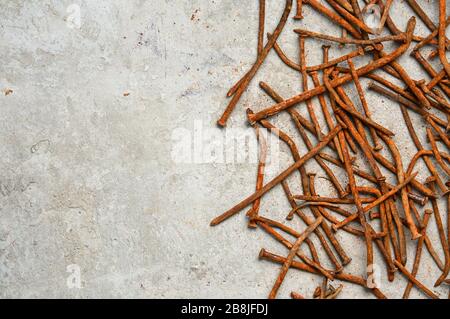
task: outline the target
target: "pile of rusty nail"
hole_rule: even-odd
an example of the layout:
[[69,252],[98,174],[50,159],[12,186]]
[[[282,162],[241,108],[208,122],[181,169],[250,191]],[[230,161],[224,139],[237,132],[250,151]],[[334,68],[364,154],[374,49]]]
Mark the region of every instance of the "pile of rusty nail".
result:
[[[327,6],[318,0],[286,0],[284,11],[274,31],[264,37],[266,0],[259,0],[259,24],[257,58],[250,70],[226,94],[231,100],[217,124],[224,127],[238,102],[272,49],[287,66],[298,71],[302,79],[303,92],[285,99],[265,82],[260,83],[261,88],[275,103],[258,111],[247,110],[248,121],[255,130],[260,150],[255,192],[235,206],[214,219],[210,225],[215,226],[250,206],[247,214],[249,227],[262,229],[286,247],[289,251],[286,257],[262,249],[258,257],[280,264],[281,268],[268,298],[275,298],[289,269],[296,269],[321,276],[327,281],[336,279],[364,287],[377,298],[387,298],[377,284],[368,283],[373,276],[374,250],[378,250],[386,269],[386,276],[391,283],[397,278],[406,278],[403,298],[408,298],[413,287],[424,296],[437,299],[438,295],[418,278],[423,247],[427,249],[437,267],[435,287],[449,284],[450,258],[450,183],[448,179],[450,172],[449,136],[450,124],[450,67],[445,54],[450,45],[445,33],[448,20],[445,0],[435,1],[435,7],[439,14],[439,21],[433,21],[415,0],[405,1],[415,15],[410,18],[404,31],[398,29],[390,12],[393,0],[325,0]],[[369,89],[399,106],[408,131],[417,152],[406,168],[393,132],[373,120],[361,77],[371,79]],[[278,41],[295,5],[296,13],[294,19],[303,20],[302,8],[307,6],[335,24],[344,31],[342,37],[335,37],[302,29],[293,30],[298,34],[299,62],[295,62],[284,53]],[[287,215],[287,221],[297,217],[305,224],[306,230],[298,231],[282,222],[264,217],[258,213],[262,197],[276,186],[281,186],[292,209]],[[261,132],[262,128],[273,134],[289,147],[295,162],[270,181],[264,181],[267,145]],[[344,267],[352,261],[335,235],[339,230],[349,233],[364,242],[367,270],[361,275],[346,274]],[[305,57],[305,38],[356,47],[354,51],[334,59],[329,58],[329,45],[323,45],[323,64],[308,67]],[[268,119],[286,111],[309,151],[301,155],[293,138],[273,125]],[[319,196],[315,188],[315,173],[307,172],[304,164],[313,160],[320,166],[335,189],[336,198]],[[414,80],[397,60],[408,51],[432,80]],[[382,14],[377,27],[368,27],[362,14],[371,6],[377,6]],[[293,172],[299,172],[303,195],[293,195],[287,179]],[[326,284],[313,295],[323,298],[335,298],[343,288],[329,289]],[[317,98],[329,133],[324,134],[318,120],[313,98]],[[331,267],[325,266],[311,237],[313,233],[317,237]],[[427,36],[415,34],[416,15],[431,32]],[[348,184],[345,188],[330,167],[339,168],[345,172]],[[427,234],[427,227],[433,218],[439,239],[433,241]],[[423,160],[429,177],[418,181],[417,164]],[[426,129],[418,131],[410,117],[411,112],[419,115]],[[415,255],[412,267],[407,267],[407,247],[415,246]],[[344,84],[353,85],[357,92],[358,102],[351,100]],[[364,55],[372,59],[358,69],[353,60]],[[365,171],[353,164],[358,155],[369,165]],[[426,46],[435,49],[427,59],[422,55],[421,49]],[[443,213],[437,202],[439,198],[446,199],[447,213]],[[304,102],[310,118],[303,117],[295,107],[302,107]],[[386,42],[398,45],[389,53],[383,50]],[[435,69],[428,59],[439,59],[441,70]],[[403,88],[385,78],[392,77],[404,83]],[[420,133],[427,138],[428,145],[421,144]],[[291,298],[303,299],[299,293],[291,292]],[[303,241],[307,245],[310,255],[301,248]],[[315,146],[308,135],[314,136],[318,141]],[[353,205],[351,209],[344,209],[341,204]],[[315,88],[307,87],[310,79]],[[287,240],[287,236],[294,237],[295,241]],[[391,155],[386,158],[381,150]],[[381,36],[382,31],[391,35]]]

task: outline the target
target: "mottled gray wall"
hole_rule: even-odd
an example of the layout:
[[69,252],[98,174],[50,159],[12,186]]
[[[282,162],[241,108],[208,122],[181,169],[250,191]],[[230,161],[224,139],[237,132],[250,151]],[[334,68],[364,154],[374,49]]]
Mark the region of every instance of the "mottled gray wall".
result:
[[[279,270],[279,266],[256,260],[261,246],[284,255],[287,251],[261,231],[248,231],[242,214],[216,228],[209,228],[210,220],[254,190],[256,167],[255,163],[181,163],[176,148],[180,131],[194,140],[195,125],[220,140],[226,134],[214,125],[226,104],[225,91],[253,64],[256,45],[257,1],[220,0],[172,1],[168,0],[38,1],[2,0],[0,14],[0,90],[0,99],[0,297],[154,297],[266,297]],[[287,69],[272,52],[238,106],[228,126],[230,130],[246,128],[244,109],[248,107],[258,110],[272,103],[257,87],[258,80],[265,79],[287,98],[300,90],[299,74]],[[396,132],[396,140],[407,160],[416,152],[407,135],[397,105],[369,93],[375,119]],[[297,54],[296,36],[291,30],[296,26],[339,35],[339,29],[306,7],[304,23],[290,21],[281,38],[285,50],[294,59]],[[283,298],[293,289],[309,296],[321,279],[298,271],[290,271],[279,293]],[[281,189],[276,189],[263,199],[262,214],[282,219],[289,209]],[[338,233],[338,237],[345,242],[353,259],[349,272],[364,274],[364,241]],[[281,1],[268,1],[267,30],[272,30],[282,10]],[[383,280],[382,290],[390,296],[398,296],[407,282],[400,275],[392,285]],[[430,286],[439,272],[429,260],[421,271],[421,279]],[[396,1],[394,8],[402,30],[411,13],[401,1]],[[307,42],[309,64],[320,63],[320,42]],[[401,61],[416,78],[424,77],[416,63],[406,56]],[[342,297],[369,297],[361,288],[347,285]],[[279,169],[289,165],[291,156],[283,144],[279,155]],[[284,131],[295,132],[286,115],[273,119]],[[319,178],[318,190],[325,195],[330,191],[329,183]],[[430,15],[435,19],[437,10],[429,3]],[[272,166],[267,178],[275,176],[278,170]],[[336,56],[351,49],[332,50]],[[418,32],[426,33],[425,27],[418,22]],[[81,286],[77,287],[76,274],[80,271]],[[427,176],[421,171],[421,180]]]

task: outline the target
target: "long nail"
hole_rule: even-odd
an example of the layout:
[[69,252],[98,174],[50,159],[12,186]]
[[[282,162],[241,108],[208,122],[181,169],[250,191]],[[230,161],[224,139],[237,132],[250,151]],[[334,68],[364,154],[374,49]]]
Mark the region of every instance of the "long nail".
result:
[[[423,245],[425,240],[426,230],[429,220],[432,214],[433,214],[431,210],[425,210],[425,213],[423,221],[423,227],[421,231],[421,233],[422,237],[418,240],[416,248],[415,256],[413,266],[411,273],[411,276],[416,277],[416,276],[418,272],[422,253]],[[403,295],[403,299],[408,299],[411,290],[413,286],[413,282],[409,281],[407,287],[406,287]]]
[[[363,287],[367,287],[366,281],[364,278],[349,274],[345,273],[339,273],[335,275],[336,279],[337,279],[353,283],[359,285]],[[269,252],[262,248],[259,254],[259,258],[269,260],[277,263],[282,264],[286,261],[286,258]],[[317,274],[317,270],[303,263],[292,261],[291,267],[304,271]],[[379,298],[387,298],[376,288],[370,290]]]
[[318,1],[316,0],[303,0],[304,4],[308,4],[322,14],[327,17],[331,20],[347,30],[352,36],[356,38],[360,38],[361,36],[358,30],[357,30],[348,22],[344,19],[338,14],[334,13],[334,12],[323,5]]
[[302,6],[303,8],[303,0],[297,0],[296,3],[296,16],[295,14],[294,19],[303,19]]
[[352,44],[361,45],[374,46],[379,43],[393,41],[405,42],[407,36],[404,32],[398,35],[394,35],[379,37],[367,40],[363,39],[355,39],[340,37],[336,37],[320,33],[302,29],[294,29],[294,33],[295,32],[300,35],[324,40],[338,43],[343,44]]
[[[433,212],[435,218],[439,236],[444,253],[445,259],[445,267],[443,272],[436,282],[435,287],[439,286],[446,278],[450,271],[450,254],[449,245],[447,240],[442,220],[437,201],[435,198],[432,198],[431,201]],[[434,190],[434,181],[429,180],[428,183],[431,189]]]
[[[383,203],[389,198],[393,196],[398,192],[402,190],[418,173],[413,173],[415,174],[411,175],[402,182],[388,192],[384,194],[371,203],[363,207],[363,212],[366,213],[370,212],[373,208]],[[358,218],[358,214],[356,213],[348,217],[344,220],[338,224],[333,225],[333,229],[337,230]]]
[[323,220],[324,219],[320,217],[301,234],[297,239],[293,245],[287,257],[280,270],[280,272],[270,293],[268,298],[273,299],[275,298],[280,287],[288,271],[292,264],[294,258],[297,253],[300,246],[303,242],[314,230],[316,228],[320,225]]
[[226,126],[227,121],[240,99],[240,98],[263,63],[268,54],[281,33],[287,21],[289,14],[291,10],[293,0],[286,0],[286,5],[279,23],[273,33],[272,37],[269,39],[261,53],[258,57],[255,63],[248,73],[246,74],[245,78],[233,96],[231,100],[221,117],[218,121],[218,125],[222,127]]
[[433,292],[420,282],[409,272],[407,270],[401,263],[396,260],[394,260],[395,265],[399,268],[399,269],[409,280],[411,282],[415,285],[426,294],[433,299],[439,299],[437,295],[433,293]]
[[[299,42],[299,64],[301,67],[302,89],[305,91],[308,91],[308,76],[306,70],[307,60],[306,62],[305,45],[305,38],[300,36],[298,40]],[[307,109],[311,119],[312,123],[314,124],[315,130],[319,140],[323,138],[318,120],[314,110],[314,107],[310,98],[306,103]]]
[[[348,62],[354,82],[356,88],[362,105],[366,116],[369,119],[371,119],[371,113],[369,109],[367,101],[365,97],[361,83],[360,83],[358,75],[357,75],[355,66],[352,60],[350,59],[349,58]],[[379,151],[384,147],[380,144],[379,139],[377,133],[373,127],[369,128],[374,144],[374,149],[375,151]]]

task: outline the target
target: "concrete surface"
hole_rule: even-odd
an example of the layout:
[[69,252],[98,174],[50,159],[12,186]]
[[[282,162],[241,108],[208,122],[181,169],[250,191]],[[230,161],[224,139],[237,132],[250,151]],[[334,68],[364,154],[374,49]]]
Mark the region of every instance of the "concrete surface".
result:
[[[123,298],[127,297],[150,298],[189,297],[193,298],[266,297],[279,271],[279,266],[256,259],[261,247],[286,256],[287,250],[263,232],[248,230],[242,213],[216,228],[209,228],[210,220],[242,199],[254,189],[256,166],[252,161],[237,162],[183,157],[178,147],[185,141],[194,155],[200,152],[196,147],[212,144],[206,140],[195,145],[196,135],[221,141],[226,133],[214,125],[226,104],[225,92],[254,62],[257,27],[257,1],[171,1],[167,0],[37,1],[3,0],[0,15],[0,88],[4,93],[0,97],[0,297],[86,298],[90,297]],[[300,90],[298,74],[284,66],[272,52],[233,114],[227,130],[247,129],[244,113],[246,106],[258,110],[273,103],[258,89],[257,82],[263,78],[287,98]],[[369,92],[369,100],[375,119],[396,132],[395,139],[407,160],[415,153],[396,104]],[[297,43],[292,28],[302,27],[339,36],[340,30],[306,6],[304,22],[289,21],[280,41],[290,57],[297,57]],[[292,289],[310,297],[321,279],[292,269],[278,295],[286,298]],[[347,269],[354,274],[365,274],[364,241],[338,233],[353,260]],[[261,213],[281,220],[290,208],[278,187],[263,199]],[[387,283],[382,263],[382,290],[390,297],[400,297],[407,282],[399,275],[394,283]],[[440,273],[424,252],[425,261],[420,271],[420,279],[430,287]],[[268,1],[267,31],[273,30],[282,9],[281,1]],[[278,160],[268,172],[268,179],[291,162],[289,151],[281,144]],[[411,12],[401,0],[393,5],[402,30]],[[347,284],[341,297],[363,298],[372,296],[359,287]],[[320,42],[308,41],[308,59],[311,64],[320,63]],[[416,79],[425,77],[417,65],[407,55],[400,60]],[[272,119],[281,129],[295,133],[286,115]],[[330,189],[327,182],[318,178],[318,192],[325,196]],[[432,1],[425,5],[436,22],[437,10]],[[332,54],[340,55],[352,49],[333,48]],[[410,266],[415,245],[409,242]],[[299,188],[295,175],[291,180],[294,191]],[[416,31],[425,33],[425,27],[419,22]],[[446,297],[446,288],[438,288],[436,292]],[[412,297],[424,297],[413,288]],[[294,221],[300,230],[306,226]],[[420,179],[428,177],[422,169]],[[431,235],[437,241],[434,227]]]

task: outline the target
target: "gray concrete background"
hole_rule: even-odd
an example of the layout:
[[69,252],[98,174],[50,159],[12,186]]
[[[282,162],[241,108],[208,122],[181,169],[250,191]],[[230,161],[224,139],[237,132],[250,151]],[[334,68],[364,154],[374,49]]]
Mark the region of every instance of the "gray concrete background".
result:
[[[127,297],[150,298],[188,297],[195,298],[267,297],[280,266],[256,260],[261,246],[283,255],[288,251],[262,232],[248,230],[242,213],[217,228],[209,228],[209,221],[253,191],[256,171],[255,163],[180,163],[174,148],[174,131],[194,135],[195,123],[222,139],[225,133],[214,125],[226,105],[225,92],[254,62],[257,27],[257,1],[172,1],[168,0],[138,1],[34,1],[3,0],[0,15],[0,88],[4,93],[0,97],[0,297],[123,298]],[[258,110],[273,103],[256,86],[263,78],[287,98],[300,90],[298,75],[284,66],[272,52],[234,113],[228,129],[246,128],[244,112],[246,106]],[[416,151],[406,131],[397,105],[372,93],[367,93],[375,119],[396,133],[395,141],[408,161]],[[289,21],[280,41],[290,57],[297,56],[296,36],[291,30],[298,27],[339,35],[339,29],[306,7],[304,22]],[[291,270],[278,295],[286,298],[292,289],[310,297],[321,278]],[[290,208],[278,187],[263,199],[261,213],[281,220]],[[364,241],[338,233],[353,259],[347,271],[364,275]],[[381,289],[390,297],[400,297],[407,282],[399,275],[394,283],[387,283],[383,264]],[[430,287],[440,273],[424,252],[424,261],[419,278]],[[282,9],[281,1],[268,1],[267,31],[273,30]],[[403,1],[395,1],[394,8],[401,30],[412,13]],[[320,63],[320,43],[307,40],[309,64]],[[341,296],[356,298],[373,297],[361,288],[347,284]],[[416,63],[406,56],[400,61],[416,79],[425,77]],[[286,115],[272,119],[281,129],[295,133]],[[280,168],[286,167],[291,161],[288,150],[282,145]],[[329,183],[318,178],[318,190],[323,196],[330,192]],[[430,15],[437,21],[436,1],[424,2]],[[81,287],[73,287],[67,283],[80,269]],[[427,29],[418,21],[417,34],[426,34]],[[350,50],[333,48],[332,54],[339,55]],[[410,267],[415,244],[409,243]],[[446,287],[434,290],[445,298]],[[424,297],[413,288],[412,297]],[[79,29],[76,20],[77,7],[80,11]],[[268,179],[278,173],[274,169],[268,172]],[[434,225],[430,231],[436,242]],[[421,170],[421,180],[428,176]],[[305,115],[304,105],[298,108]],[[415,118],[421,128],[425,125]]]

